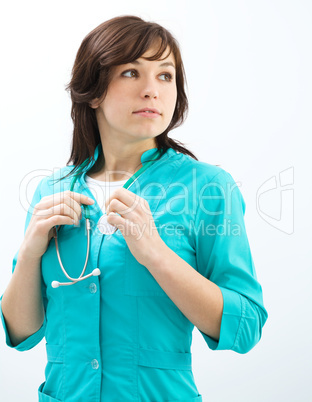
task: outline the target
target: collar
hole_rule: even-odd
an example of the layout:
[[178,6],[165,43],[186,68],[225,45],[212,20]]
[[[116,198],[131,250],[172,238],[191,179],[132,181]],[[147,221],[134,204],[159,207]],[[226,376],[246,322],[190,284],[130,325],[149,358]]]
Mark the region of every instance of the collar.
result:
[[[87,186],[85,179],[87,172],[94,164],[102,151],[102,147],[101,143],[97,145],[94,154],[89,163],[82,169],[82,173],[78,176],[77,180],[77,184],[78,188],[74,191],[84,192],[88,196],[93,199],[95,198]],[[162,153],[159,159],[155,161],[155,164],[162,163],[166,160],[177,155],[177,151],[172,148],[168,148],[164,153]],[[141,156],[141,163],[143,164],[148,161],[151,157],[158,149],[156,147],[148,150],[144,152]],[[102,213],[101,209],[98,205],[96,199],[94,204],[88,207],[94,210],[98,215],[97,220]],[[168,179],[169,181],[170,176],[169,174]]]
[[141,161],[142,165],[151,158],[158,149],[156,148],[152,148],[144,152],[141,156]]
[[[89,163],[82,169],[82,173],[84,174],[85,173],[92,168],[92,167],[95,163],[99,156],[102,151],[102,144],[100,143],[96,146],[93,157],[91,157],[91,159]],[[84,161],[83,163],[85,163]]]
[[[143,164],[148,161],[155,152],[157,152],[158,149],[155,147],[156,148],[152,148],[144,152],[141,156],[141,163]],[[161,156],[159,159],[160,160],[168,159],[169,158],[175,155],[177,155],[177,151],[176,150],[172,148],[168,148]]]
[[[79,183],[80,181],[80,186],[82,185],[83,188],[86,188],[87,186],[85,179],[85,177],[87,173],[95,163],[99,156],[102,151],[102,145],[103,144],[99,143],[96,148],[93,156],[90,161],[82,170],[81,174],[78,179]],[[151,157],[158,149],[156,147],[148,150],[144,152],[141,156],[141,163],[143,164],[148,161]],[[156,162],[163,161],[175,155],[177,155],[177,151],[176,151],[172,148],[168,148],[160,157]]]
[[[86,173],[92,168],[102,152],[102,145],[100,142],[96,147],[94,152],[94,156],[92,157],[91,158],[90,162],[82,169],[82,173]],[[156,147],[146,150],[141,156],[141,163],[143,164],[149,160],[152,156],[158,150]],[[161,155],[160,159],[162,159],[164,156],[169,157],[177,153],[176,152],[173,148],[169,148]]]

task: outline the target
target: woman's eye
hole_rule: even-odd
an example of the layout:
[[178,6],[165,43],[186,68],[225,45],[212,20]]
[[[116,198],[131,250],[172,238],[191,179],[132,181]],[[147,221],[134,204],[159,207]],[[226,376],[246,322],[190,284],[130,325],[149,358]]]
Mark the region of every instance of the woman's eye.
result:
[[165,76],[166,77],[165,80],[166,81],[170,82],[172,79],[172,75],[169,73],[164,73],[162,74],[161,75],[161,76]]
[[[135,77],[138,75],[136,70],[127,70],[122,73],[122,75],[130,78]],[[173,76],[169,73],[164,73],[160,75],[160,77],[164,76],[166,78],[161,78],[162,81],[166,81],[168,82],[172,81]]]
[[[123,72],[122,75],[130,74],[130,77],[133,77],[136,73],[135,70],[130,70]],[[133,73],[134,75],[132,75]]]

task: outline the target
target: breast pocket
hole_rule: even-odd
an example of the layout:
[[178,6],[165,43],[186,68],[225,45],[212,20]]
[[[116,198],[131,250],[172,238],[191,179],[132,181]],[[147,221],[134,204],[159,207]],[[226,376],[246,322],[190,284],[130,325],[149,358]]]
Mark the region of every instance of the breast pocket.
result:
[[[145,266],[139,263],[135,258],[130,251],[128,247],[126,247],[125,254],[124,274],[125,282],[125,294],[132,296],[162,297],[168,297],[155,279]],[[172,235],[168,236],[161,236],[168,247],[175,251],[179,250],[181,246],[181,239],[179,236]]]

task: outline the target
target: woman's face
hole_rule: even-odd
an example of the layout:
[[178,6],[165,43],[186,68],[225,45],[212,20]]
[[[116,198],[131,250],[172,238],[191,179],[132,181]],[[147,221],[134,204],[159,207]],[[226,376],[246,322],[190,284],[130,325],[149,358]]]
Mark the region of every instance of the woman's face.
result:
[[[105,99],[102,103],[98,104],[96,100],[92,103],[92,107],[96,109],[96,114],[101,137],[108,138],[118,138],[124,141],[139,141],[153,138],[162,133],[167,128],[171,121],[175,108],[177,98],[177,94],[175,70],[175,60],[172,52],[168,57],[169,47],[164,54],[168,56],[163,60],[150,61],[143,58],[153,55],[157,49],[151,48],[140,58],[132,63],[117,66],[113,68],[112,77]],[[152,108],[157,109],[160,113],[145,113],[145,115],[136,113],[138,110]]]

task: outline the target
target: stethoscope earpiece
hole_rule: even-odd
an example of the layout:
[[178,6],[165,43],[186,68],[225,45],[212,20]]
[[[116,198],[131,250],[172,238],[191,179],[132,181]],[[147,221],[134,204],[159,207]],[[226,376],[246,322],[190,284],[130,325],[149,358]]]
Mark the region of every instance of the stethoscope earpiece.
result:
[[101,275],[101,272],[99,268],[97,268],[93,270],[92,273],[85,276],[82,276],[73,280],[72,282],[66,282],[62,283],[57,281],[53,281],[51,284],[52,287],[55,288],[62,286],[72,285],[76,283],[86,279],[92,276],[97,276]]

